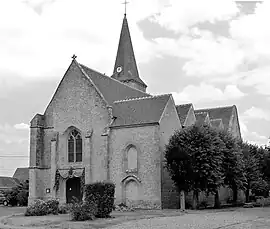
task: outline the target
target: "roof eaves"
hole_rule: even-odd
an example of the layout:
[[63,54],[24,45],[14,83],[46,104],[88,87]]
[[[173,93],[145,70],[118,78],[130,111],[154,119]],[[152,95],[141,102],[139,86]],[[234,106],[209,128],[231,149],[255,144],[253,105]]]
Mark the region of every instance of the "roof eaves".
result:
[[117,125],[115,126],[113,125],[108,128],[118,129],[123,128],[130,128],[135,127],[146,126],[146,125],[150,126],[159,125],[159,122],[148,122],[144,123],[140,123],[132,124],[124,125],[126,124],[122,125]]

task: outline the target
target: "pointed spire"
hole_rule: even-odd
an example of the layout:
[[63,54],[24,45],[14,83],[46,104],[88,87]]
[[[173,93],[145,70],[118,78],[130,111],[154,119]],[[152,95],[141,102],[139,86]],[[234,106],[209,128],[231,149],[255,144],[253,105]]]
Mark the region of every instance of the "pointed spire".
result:
[[140,79],[138,71],[132,43],[127,20],[125,13],[124,17],[121,32],[120,37],[117,54],[115,64],[112,78],[114,78],[129,85],[138,89],[142,91],[146,91],[146,89],[147,85]]

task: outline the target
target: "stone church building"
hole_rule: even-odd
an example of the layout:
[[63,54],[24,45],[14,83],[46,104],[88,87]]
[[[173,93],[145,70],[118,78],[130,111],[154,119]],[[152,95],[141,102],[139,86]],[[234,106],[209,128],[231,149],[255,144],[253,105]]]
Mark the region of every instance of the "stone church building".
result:
[[224,128],[232,132],[234,135],[241,138],[236,105],[231,106],[197,110],[190,104],[176,105],[171,94],[165,94],[153,96],[146,92],[147,86],[140,77],[136,62],[126,15],[123,20],[119,44],[112,77],[102,74],[82,64],[78,63],[75,56],[65,73],[44,113],[35,115],[31,121],[29,181],[30,182],[29,203],[36,199],[58,198],[61,203],[71,202],[73,196],[79,199],[83,198],[82,185],[97,181],[111,181],[116,185],[115,196],[115,204],[124,203],[128,205],[155,208],[179,208],[179,194],[175,189],[167,171],[163,168],[164,162],[164,148],[174,131],[196,123],[207,123],[217,128]]

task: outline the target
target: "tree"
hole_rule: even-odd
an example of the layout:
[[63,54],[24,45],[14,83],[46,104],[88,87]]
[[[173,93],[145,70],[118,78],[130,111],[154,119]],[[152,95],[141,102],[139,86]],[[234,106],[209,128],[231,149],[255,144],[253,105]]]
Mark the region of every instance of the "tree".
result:
[[223,173],[222,168],[223,154],[221,153],[225,145],[219,137],[217,131],[208,126],[194,125],[175,132],[175,133],[170,139],[165,151],[165,164],[173,181],[179,190],[188,191],[193,191],[193,208],[197,207],[199,192],[204,191],[215,194],[220,186],[223,184]]
[[231,133],[225,130],[220,130],[219,133],[219,137],[221,138],[225,145],[223,153],[224,157],[223,164],[224,181],[224,185],[230,186],[228,187],[232,189],[233,193],[233,202],[235,203],[237,202],[237,198],[238,190],[245,190],[245,189],[247,182],[246,175],[244,169],[243,153],[242,152],[240,147],[238,143],[240,141],[234,137]]
[[260,163],[259,158],[257,154],[257,148],[259,148],[255,145],[250,144],[245,142],[241,142],[240,144],[244,157],[244,168],[246,175],[247,180],[246,187],[246,202],[248,202],[251,200],[249,199],[251,188],[252,188],[252,184],[258,181],[262,178],[262,174],[260,170]]

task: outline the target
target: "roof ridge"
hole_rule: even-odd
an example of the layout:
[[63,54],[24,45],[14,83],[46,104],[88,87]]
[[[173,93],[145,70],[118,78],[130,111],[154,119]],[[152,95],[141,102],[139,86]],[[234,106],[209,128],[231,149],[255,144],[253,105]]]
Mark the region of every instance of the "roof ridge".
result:
[[118,83],[134,90],[138,91],[147,95],[151,96],[151,95],[147,93],[137,89],[138,88],[134,88],[122,82],[107,75],[103,74],[102,73],[87,66],[83,64],[79,63],[77,63],[83,67],[87,68],[92,71],[104,77],[114,81]]
[[204,108],[196,109],[195,112],[197,111],[204,110],[210,110],[222,108],[230,108],[234,106],[235,105],[229,105],[227,106],[223,106],[208,108]]
[[152,96],[154,95],[143,97],[139,97],[127,99],[114,101],[114,103],[119,103],[123,102],[140,100],[147,99],[151,99],[160,97],[165,96],[169,96],[172,94],[161,94],[163,95],[158,95]]
[[192,105],[192,103],[188,103],[184,104],[176,105],[176,107],[184,106],[188,105]]
[[210,119],[210,121],[218,121],[218,120],[222,121],[222,118],[217,118],[215,119]]

